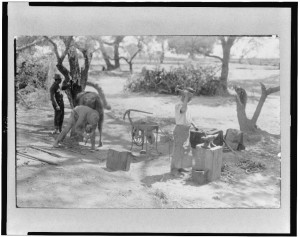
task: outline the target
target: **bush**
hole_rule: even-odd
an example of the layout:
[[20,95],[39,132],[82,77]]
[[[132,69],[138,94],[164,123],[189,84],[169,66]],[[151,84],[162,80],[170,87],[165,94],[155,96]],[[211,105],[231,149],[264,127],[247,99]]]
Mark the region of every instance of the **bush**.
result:
[[220,83],[216,76],[217,71],[218,72],[219,68],[214,66],[209,66],[203,67],[199,65],[195,66],[191,64],[187,64],[182,67],[175,68],[171,68],[168,72],[163,69],[157,68],[153,70],[148,70],[145,68],[143,68],[141,73],[132,76],[128,79],[124,89],[134,92],[144,91],[148,92],[152,91],[162,93],[176,94],[175,89],[177,85],[182,88],[187,87],[192,87],[196,91],[195,95],[215,95],[217,94]]
[[17,62],[17,67],[16,76],[15,81],[16,79],[16,85],[18,89],[22,89],[28,86],[30,86],[36,88],[46,89],[46,83],[49,67],[48,57],[37,57],[33,55],[27,54],[25,55],[20,55]]

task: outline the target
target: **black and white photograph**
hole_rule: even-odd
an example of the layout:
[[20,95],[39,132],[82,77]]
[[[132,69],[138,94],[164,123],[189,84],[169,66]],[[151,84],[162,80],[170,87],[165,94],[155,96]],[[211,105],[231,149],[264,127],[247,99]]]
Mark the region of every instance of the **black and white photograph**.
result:
[[[145,7],[48,7],[13,3],[8,9],[8,16],[13,19],[8,32],[9,75],[8,98],[8,174],[9,233],[21,234],[33,231],[44,232],[61,231],[90,232],[203,233],[284,233],[289,230],[290,186],[289,114],[290,102],[290,28],[285,27],[290,18],[287,9],[253,9]],[[214,19],[217,14],[223,17],[224,21]],[[273,220],[272,226],[266,224]]]
[[280,41],[277,36],[119,36],[16,36],[16,134],[17,148],[16,165],[17,207],[78,208],[280,208],[280,60],[279,49]]

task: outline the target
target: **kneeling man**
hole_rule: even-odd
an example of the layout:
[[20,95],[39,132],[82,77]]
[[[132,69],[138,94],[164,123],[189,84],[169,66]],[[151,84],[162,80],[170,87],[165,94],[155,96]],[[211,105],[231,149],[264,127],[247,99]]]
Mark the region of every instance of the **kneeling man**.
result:
[[[91,145],[92,150],[95,150],[95,131],[97,127],[97,124],[99,120],[99,113],[95,110],[87,106],[79,105],[81,106],[76,106],[71,112],[71,114],[67,125],[62,131],[54,142],[53,147],[59,147],[59,143],[62,142],[70,130],[74,127],[75,133],[80,136],[85,138],[86,140],[91,139]],[[89,134],[87,136],[85,132]]]

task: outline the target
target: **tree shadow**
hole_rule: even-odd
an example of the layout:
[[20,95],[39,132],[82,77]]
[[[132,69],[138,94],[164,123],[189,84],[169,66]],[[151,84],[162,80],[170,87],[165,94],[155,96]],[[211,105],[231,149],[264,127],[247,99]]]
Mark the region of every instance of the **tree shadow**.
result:
[[272,137],[276,139],[280,139],[281,137],[281,135],[279,134],[273,134],[267,131],[260,129],[258,129],[258,133],[264,136],[268,136]]

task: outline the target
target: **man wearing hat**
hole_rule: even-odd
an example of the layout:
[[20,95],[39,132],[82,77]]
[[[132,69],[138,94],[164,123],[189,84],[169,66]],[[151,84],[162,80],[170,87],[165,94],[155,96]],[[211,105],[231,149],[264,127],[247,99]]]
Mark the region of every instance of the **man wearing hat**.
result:
[[180,102],[175,105],[175,120],[176,124],[175,128],[173,132],[174,138],[174,144],[173,151],[171,159],[171,174],[176,175],[186,171],[183,167],[183,160],[187,152],[186,145],[188,142],[190,126],[193,125],[192,120],[190,114],[188,110],[188,104],[191,100],[195,91],[191,88],[187,88],[183,90],[179,89],[175,89],[180,92],[181,96],[180,98]]
[[63,95],[59,86],[62,81],[62,79],[60,75],[59,74],[55,74],[54,77],[54,82],[50,88],[50,96],[51,100],[54,110],[55,113],[54,118],[54,122],[55,130],[53,131],[53,135],[62,131],[62,126],[64,118],[64,106]]

